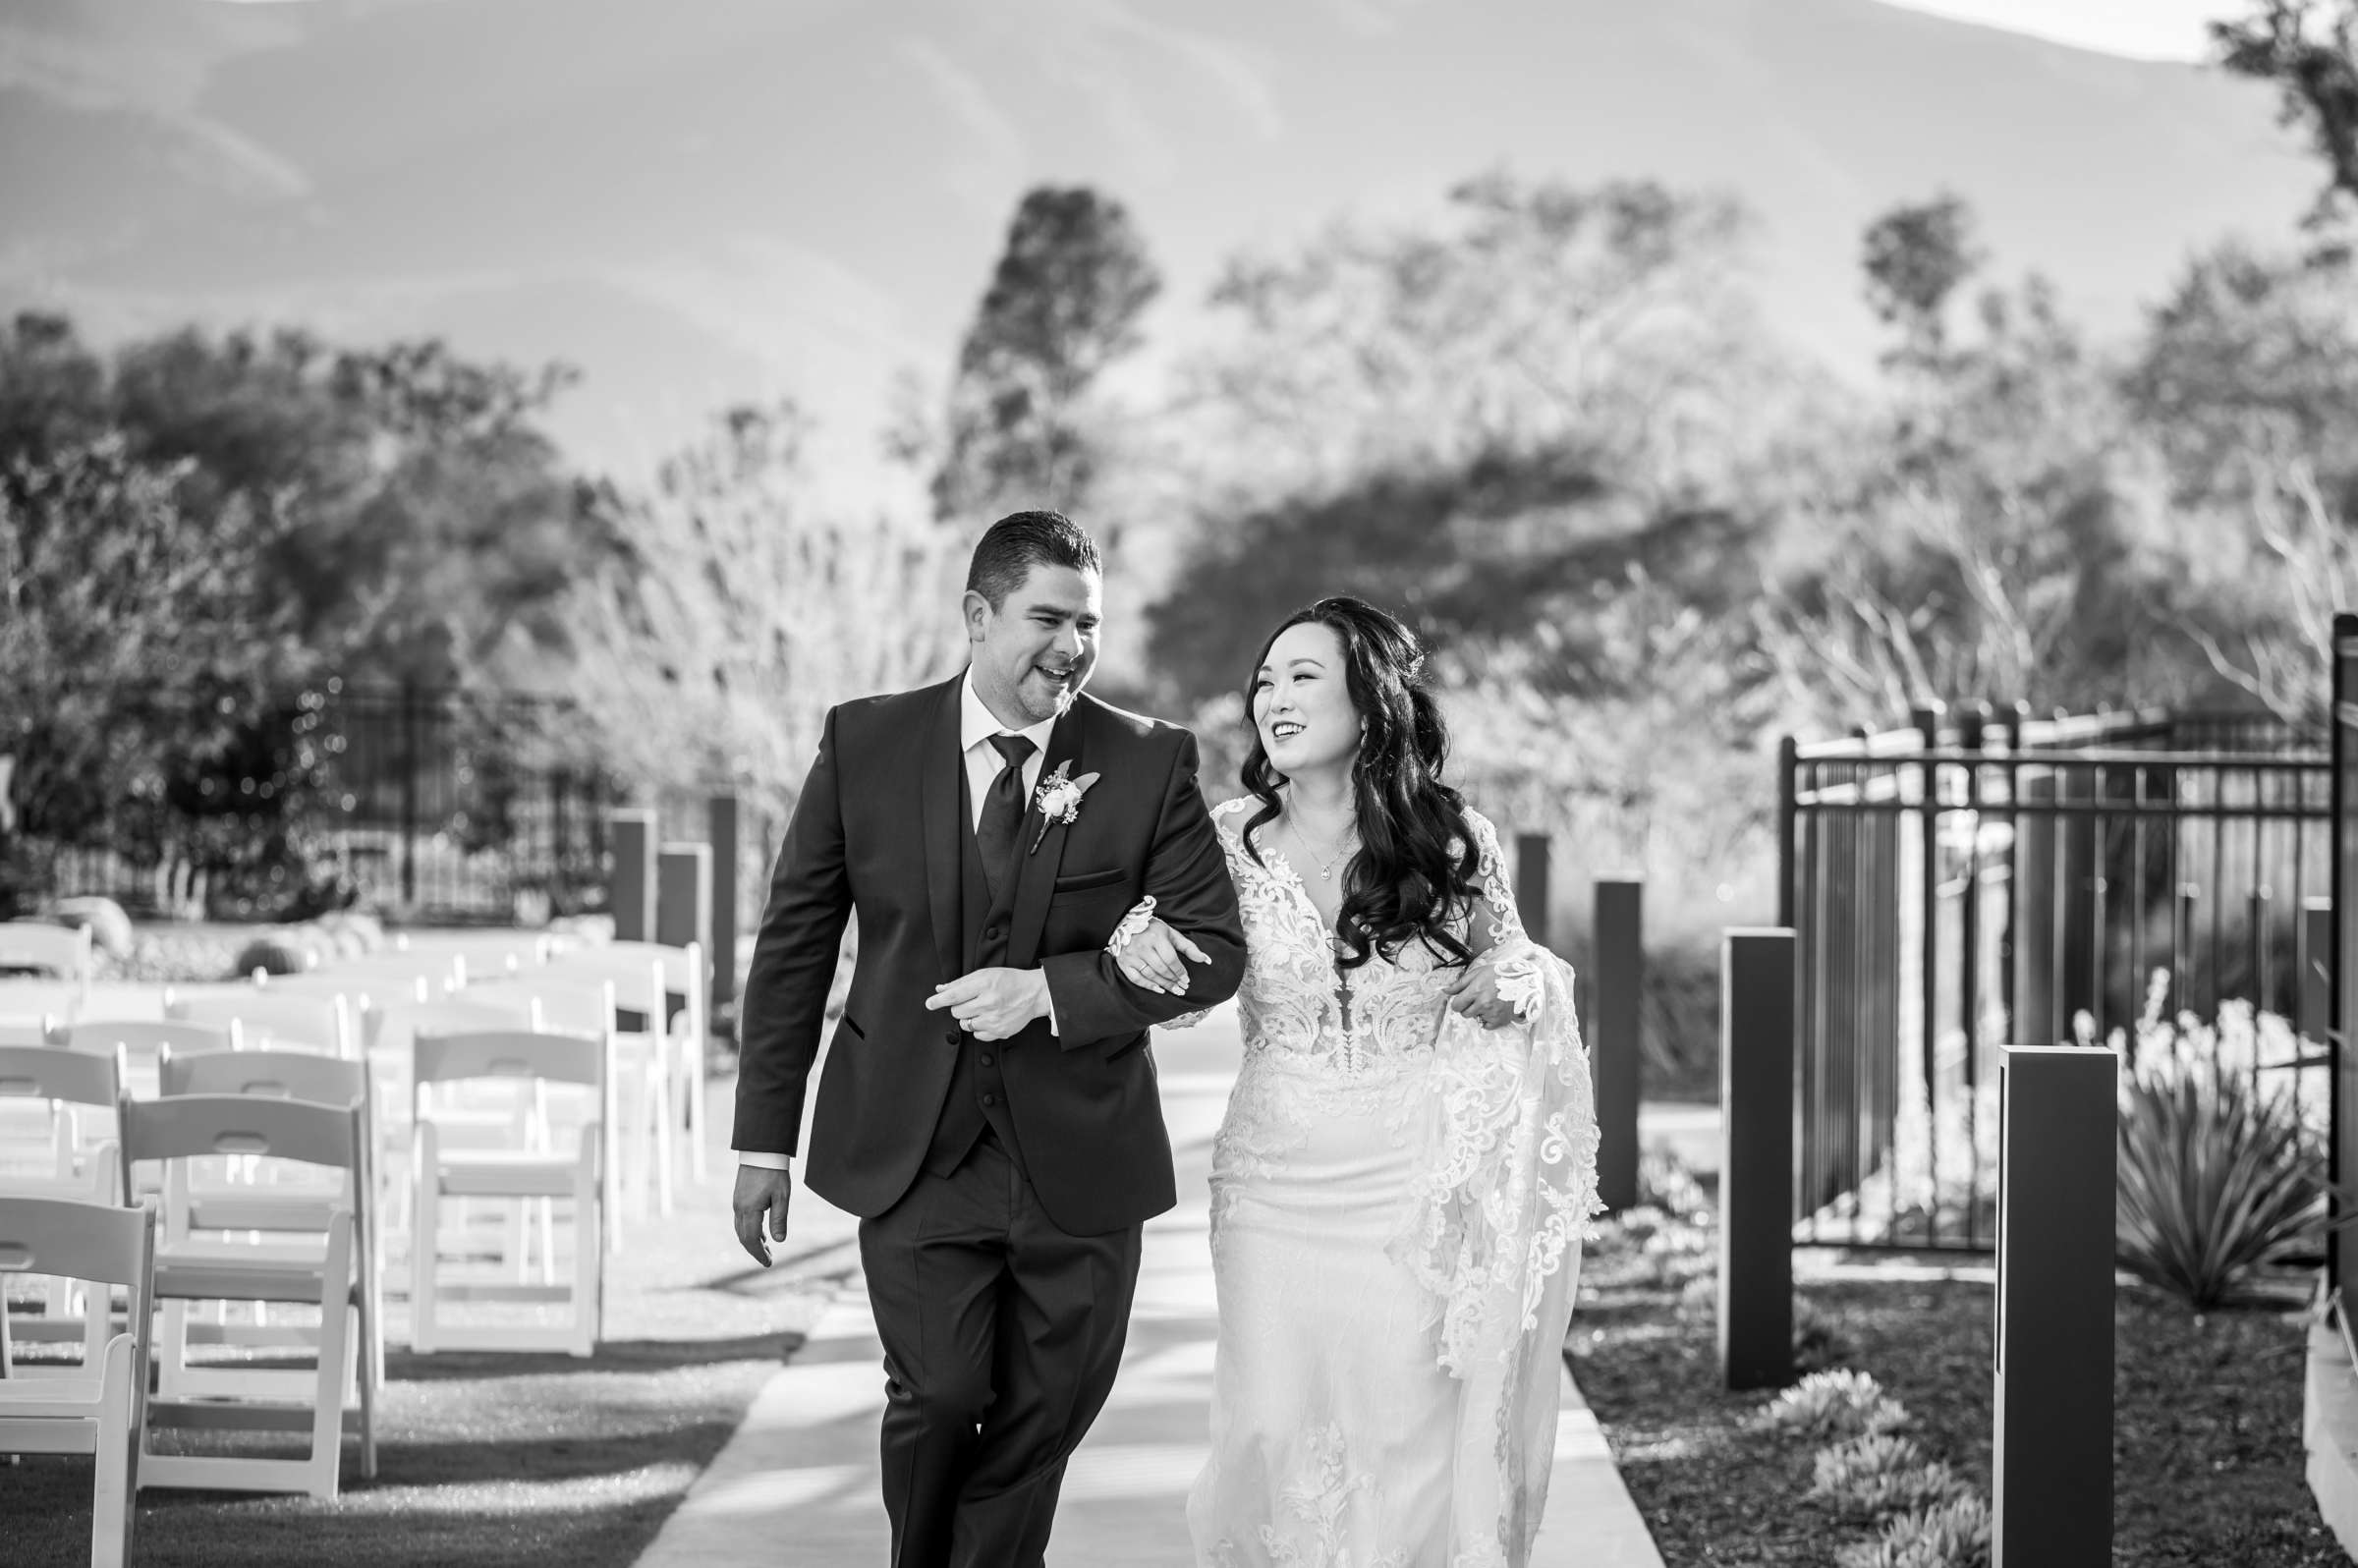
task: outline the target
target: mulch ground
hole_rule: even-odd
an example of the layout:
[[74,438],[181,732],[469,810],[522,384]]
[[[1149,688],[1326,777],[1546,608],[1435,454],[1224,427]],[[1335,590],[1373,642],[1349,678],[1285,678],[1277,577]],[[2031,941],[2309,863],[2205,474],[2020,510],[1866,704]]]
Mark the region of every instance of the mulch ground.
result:
[[[1758,1432],[1749,1423],[1768,1396],[1725,1392],[1717,1376],[1709,1230],[1675,1226],[1652,1239],[1613,1224],[1589,1253],[1571,1354],[1575,1377],[1605,1429],[1630,1490],[1669,1565],[1731,1564],[1823,1568],[1842,1543],[1874,1537],[1808,1500],[1814,1447]],[[2301,1412],[2306,1328],[2301,1314],[2266,1309],[2198,1316],[2142,1286],[2119,1293],[2116,1317],[2114,1561],[2164,1568],[2296,1568],[2346,1563],[2304,1484]],[[1985,1282],[1844,1279],[1804,1282],[1798,1289],[1800,1318],[1813,1363],[1865,1370],[1912,1414],[1907,1433],[1988,1497],[1991,1478],[1992,1291]]]

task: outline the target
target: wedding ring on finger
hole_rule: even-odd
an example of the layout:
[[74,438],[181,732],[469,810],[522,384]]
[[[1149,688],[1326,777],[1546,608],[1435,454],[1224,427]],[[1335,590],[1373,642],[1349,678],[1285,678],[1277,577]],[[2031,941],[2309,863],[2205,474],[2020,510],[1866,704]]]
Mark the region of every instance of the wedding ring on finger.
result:
[[1126,949],[1130,942],[1146,930],[1153,919],[1156,901],[1152,895],[1146,895],[1128,911],[1106,943],[1107,952],[1119,955]]

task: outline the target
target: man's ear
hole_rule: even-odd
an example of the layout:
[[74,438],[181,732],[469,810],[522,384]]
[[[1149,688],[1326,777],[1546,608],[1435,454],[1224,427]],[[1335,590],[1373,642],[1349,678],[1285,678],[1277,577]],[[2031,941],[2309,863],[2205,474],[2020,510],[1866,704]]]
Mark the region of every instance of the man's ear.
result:
[[962,617],[970,643],[980,643],[995,613],[986,596],[978,590],[969,588],[963,593],[961,604]]

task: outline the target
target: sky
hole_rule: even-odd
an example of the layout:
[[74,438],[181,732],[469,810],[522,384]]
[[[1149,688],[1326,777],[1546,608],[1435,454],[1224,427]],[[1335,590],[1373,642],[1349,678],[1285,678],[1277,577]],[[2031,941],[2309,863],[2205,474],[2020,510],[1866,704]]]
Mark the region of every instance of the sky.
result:
[[[1985,24],[2115,54],[2147,59],[2193,60],[2209,56],[2207,23],[2238,15],[2249,9],[2244,0],[1882,0],[1903,8]],[[281,3],[285,0],[242,0],[246,3]]]
[[1910,9],[1993,26],[2120,55],[2152,59],[2190,60],[2209,57],[2207,22],[2231,19],[2250,10],[2243,0],[1884,0]]

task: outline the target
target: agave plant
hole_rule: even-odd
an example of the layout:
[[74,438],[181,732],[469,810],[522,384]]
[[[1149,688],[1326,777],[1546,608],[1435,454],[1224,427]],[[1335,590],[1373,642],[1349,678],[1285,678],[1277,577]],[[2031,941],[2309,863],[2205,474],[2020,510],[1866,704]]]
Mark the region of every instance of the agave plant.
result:
[[2118,1132],[2116,1257],[2121,1267],[2203,1311],[2243,1298],[2258,1271],[2320,1248],[2330,1224],[2325,1162],[2314,1139],[2303,1136],[2302,1113],[2286,1076],[2253,1070],[2256,1040],[2281,1022],[2244,1007],[2223,1009],[2217,1032],[2190,1015],[2165,1023],[2154,1001],[2138,1026],[2136,1068],[2122,1076]]

